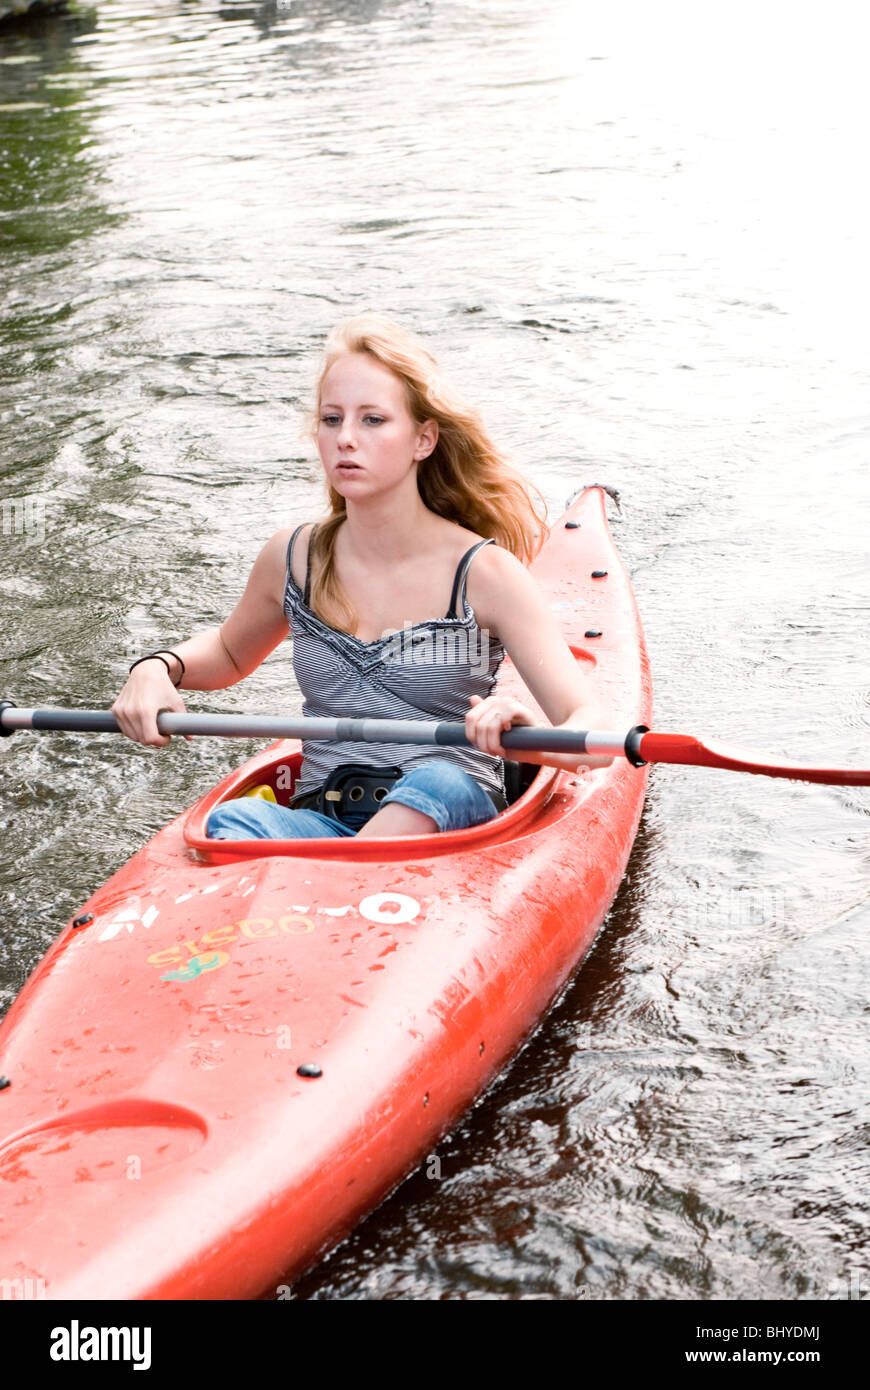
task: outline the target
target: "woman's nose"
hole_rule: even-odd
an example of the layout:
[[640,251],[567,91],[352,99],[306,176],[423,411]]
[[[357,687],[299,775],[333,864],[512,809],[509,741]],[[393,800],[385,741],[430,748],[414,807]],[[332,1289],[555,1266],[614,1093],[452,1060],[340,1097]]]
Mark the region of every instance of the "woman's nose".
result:
[[353,422],[346,417],[339,430],[338,441],[339,448],[355,447],[355,432]]

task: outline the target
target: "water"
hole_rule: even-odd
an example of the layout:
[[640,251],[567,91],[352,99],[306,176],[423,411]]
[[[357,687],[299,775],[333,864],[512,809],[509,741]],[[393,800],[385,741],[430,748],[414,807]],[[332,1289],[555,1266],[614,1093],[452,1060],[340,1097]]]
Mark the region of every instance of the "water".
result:
[[[833,7],[822,21],[799,8],[594,7],[568,0],[321,0],[289,5],[102,2],[97,9],[0,34],[0,358],[2,694],[22,704],[109,705],[134,656],[222,621],[239,596],[255,554],[274,529],[317,514],[320,472],[303,427],[318,347],[337,318],[373,306],[421,330],[557,515],[579,482],[608,481],[627,501],[618,539],[632,571],[654,667],[657,727],[708,733],[796,756],[868,764],[868,409],[864,37],[853,7]],[[627,879],[590,959],[513,1068],[439,1148],[440,1180],[421,1171],[293,1291],[298,1298],[830,1298],[865,1280],[870,1121],[867,792],[658,767]],[[257,745],[195,743],[148,751],[108,739],[18,735],[2,747],[3,1009],[71,912],[163,823]],[[298,712],[288,646],[232,691],[188,699],[191,707]]]

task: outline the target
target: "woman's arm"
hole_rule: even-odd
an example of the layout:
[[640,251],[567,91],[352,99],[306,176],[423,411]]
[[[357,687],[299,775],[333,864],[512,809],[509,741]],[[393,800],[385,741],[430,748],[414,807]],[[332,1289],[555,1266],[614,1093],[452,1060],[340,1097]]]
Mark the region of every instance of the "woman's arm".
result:
[[[173,647],[186,667],[179,688],[198,690],[223,689],[241,680],[258,667],[269,653],[285,638],[290,628],[282,608],[287,543],[291,532],[279,531],[269,540],[258,555],[239,603],[221,627],[208,629]],[[167,650],[164,654],[171,670],[171,678],[163,662],[154,659],[136,664],[111,709],[124,733],[132,739],[148,746],[164,746],[170,739],[157,730],[157,714],[163,710],[185,712],[185,705],[174,683],[182,671]]]
[[[554,727],[584,730],[606,727],[606,713],[592,688],[589,678],[577,662],[541,589],[524,565],[506,550],[492,546],[481,550],[469,572],[468,597],[479,623],[502,642],[526,685]],[[502,758],[575,770],[580,767],[607,767],[613,760],[610,755],[570,754],[503,749],[500,740],[501,733],[515,724],[532,725],[539,722],[530,710],[508,695],[494,695],[485,700],[472,696],[472,708],[466,717],[466,733],[481,750]]]

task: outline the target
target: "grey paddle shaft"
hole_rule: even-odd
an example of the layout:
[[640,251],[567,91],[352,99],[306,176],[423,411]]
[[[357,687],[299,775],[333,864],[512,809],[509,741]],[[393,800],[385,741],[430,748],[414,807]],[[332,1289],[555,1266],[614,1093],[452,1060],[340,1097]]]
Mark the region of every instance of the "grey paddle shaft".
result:
[[[161,712],[156,719],[160,734],[171,734],[280,738],[468,746],[464,723],[365,719],[304,718]],[[625,753],[626,733],[594,733],[522,726],[503,732],[502,743],[505,748],[582,753]],[[0,733],[5,735],[21,729],[120,733],[116,719],[110,712],[60,709],[20,709],[9,703],[0,705]]]

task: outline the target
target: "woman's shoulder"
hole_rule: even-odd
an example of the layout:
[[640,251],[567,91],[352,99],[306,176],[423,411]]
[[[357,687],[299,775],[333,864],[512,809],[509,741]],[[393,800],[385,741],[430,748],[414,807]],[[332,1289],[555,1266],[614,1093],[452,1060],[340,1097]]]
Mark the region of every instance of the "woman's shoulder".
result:
[[[307,551],[307,535],[310,531],[310,525],[298,525],[283,527],[273,533],[261,547],[254,563],[248,582],[251,590],[273,601],[283,608],[287,584],[287,564],[292,540],[292,577],[297,578],[300,559],[300,541],[306,541],[302,551]],[[302,585],[304,586],[304,572],[305,555],[302,554]]]
[[[522,596],[530,583],[534,583],[525,566],[508,548],[496,543],[480,545],[467,569],[466,596],[480,628],[487,628],[497,639],[505,615]],[[466,550],[487,539],[471,532],[466,532]]]
[[274,532],[264,548],[264,552],[270,552],[273,564],[281,576],[282,588],[286,585],[288,558],[292,561],[291,568],[291,575],[299,588],[304,588],[308,547],[314,523],[304,522],[281,528]]
[[479,533],[470,528],[454,522],[446,521],[440,539],[443,550],[451,549],[461,557],[476,546],[481,547],[474,564],[480,563],[492,569],[497,573],[510,572],[522,573],[528,569],[509,547],[503,544],[496,538]]
[[509,602],[512,594],[522,590],[532,581],[526,566],[508,549],[496,543],[488,545],[483,545],[475,555],[468,569],[468,596],[474,607],[474,596],[481,600],[501,606],[505,602]]
[[[439,535],[439,541],[443,551],[451,551],[460,559],[472,548],[485,542],[488,538],[461,524],[449,521],[444,521],[442,530]],[[483,548],[490,551],[495,546],[489,545]]]

